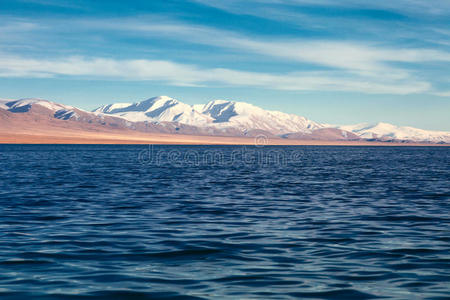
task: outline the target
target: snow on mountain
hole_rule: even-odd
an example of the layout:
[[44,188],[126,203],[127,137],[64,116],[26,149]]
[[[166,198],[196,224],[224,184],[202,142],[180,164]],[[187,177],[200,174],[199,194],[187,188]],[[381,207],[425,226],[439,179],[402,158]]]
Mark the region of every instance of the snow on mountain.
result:
[[308,135],[319,129],[330,128],[339,128],[344,133],[325,131],[320,134],[332,136],[336,139],[339,134],[344,138],[351,133],[355,134],[347,139],[353,139],[357,136],[364,139],[395,140],[403,140],[419,142],[450,143],[450,132],[423,130],[411,127],[401,127],[385,123],[348,125],[349,126],[336,126],[318,123],[301,116],[275,111],[266,110],[248,103],[223,100],[213,100],[204,105],[199,104],[193,105],[188,105],[167,96],[160,96],[136,103],[119,103],[104,105],[93,112],[117,116],[132,122],[142,121],[161,122],[177,122],[188,125],[205,128],[228,129],[236,129],[244,134],[256,130],[260,130],[275,135],[283,136],[288,135],[292,137]]
[[8,108],[8,106],[6,106],[6,103],[14,100],[8,99],[0,99],[0,109],[4,109],[7,110]]
[[44,99],[28,98],[16,100],[0,99],[0,108],[13,113],[27,113],[42,114],[62,120],[74,120],[87,124],[98,124],[102,126],[111,126],[115,128],[125,128],[145,131],[173,133],[238,136],[254,136],[262,133],[268,136],[298,139],[327,139],[338,140],[342,139],[353,140],[360,138],[388,141],[406,141],[440,143],[450,143],[450,132],[425,130],[404,126],[397,126],[386,123],[369,124],[365,123],[342,126],[316,123],[304,117],[277,111],[266,110],[248,103],[223,100],[213,100],[204,105],[188,105],[177,100],[166,96],[159,96],[135,103],[114,103],[97,108],[94,112],[88,112],[71,106],[55,103]]
[[133,103],[113,103],[115,104],[104,105],[100,107],[93,111],[96,112],[108,113],[112,114],[120,112],[125,109],[133,105]]
[[26,111],[30,109],[33,105],[37,105],[42,106],[48,109],[53,111],[64,110],[72,110],[75,108],[74,107],[66,105],[64,105],[52,102],[47,100],[35,98],[25,98],[23,99],[7,101],[5,104],[10,111]]
[[94,110],[94,112],[108,114],[121,117],[133,122],[140,121],[167,122],[177,122],[189,125],[203,127],[228,128],[237,128],[243,132],[247,132],[253,130],[263,130],[275,134],[283,134],[295,132],[302,132],[309,133],[315,129],[324,127],[320,124],[299,116],[275,111],[268,111],[256,106],[247,103],[222,100],[214,100],[204,105],[187,105],[175,99],[165,96],[160,96],[136,103],[132,104],[128,103],[119,103],[106,105]]
[[195,106],[201,113],[213,118],[215,126],[240,128],[242,130],[258,129],[267,131],[273,134],[283,134],[295,132],[310,132],[315,129],[322,128],[321,124],[312,121],[300,116],[274,111],[269,111],[248,103],[223,100],[213,100],[201,107],[198,105]]
[[23,99],[6,101],[0,104],[5,109],[11,112],[20,113],[26,112],[30,110],[34,105],[42,107],[47,109],[53,112],[55,117],[61,119],[66,119],[79,117],[76,111],[83,111],[80,109],[78,109],[72,106],[60,104],[46,100],[42,99],[34,98],[25,98]]
[[165,96],[160,96],[145,100],[145,101],[134,103],[119,103],[102,106],[94,110],[94,112],[108,114],[120,117],[132,122],[146,121],[155,122],[177,122],[189,125],[198,126],[204,126],[213,121],[212,119],[198,112],[191,106],[183,103],[173,98]]
[[405,140],[419,142],[426,141],[436,143],[450,143],[450,132],[425,130],[406,126],[397,126],[387,123],[381,123],[372,124],[364,123],[353,125],[337,126],[337,128],[353,132],[354,133],[365,139],[397,140]]

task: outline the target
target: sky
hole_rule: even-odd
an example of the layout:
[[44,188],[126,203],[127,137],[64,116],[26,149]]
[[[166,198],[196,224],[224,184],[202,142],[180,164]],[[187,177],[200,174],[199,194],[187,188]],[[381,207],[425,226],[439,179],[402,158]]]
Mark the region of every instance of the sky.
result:
[[215,98],[248,102],[263,108],[302,115],[315,121],[333,124],[347,124],[384,122],[427,129],[450,131],[450,0],[405,0],[383,1],[343,0],[151,0],[1,0],[0,5],[0,98],[14,99],[30,97],[42,98],[91,110],[101,105],[117,102],[135,102],[159,95],[167,95],[189,104],[205,103]]

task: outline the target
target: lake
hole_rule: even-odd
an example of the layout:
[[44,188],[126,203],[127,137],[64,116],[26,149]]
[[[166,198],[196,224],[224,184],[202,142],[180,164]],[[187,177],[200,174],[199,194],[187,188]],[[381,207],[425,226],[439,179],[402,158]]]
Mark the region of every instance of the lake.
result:
[[272,146],[259,147],[229,146],[61,145],[0,145],[0,299],[189,299],[370,299],[379,297],[397,299],[442,299],[450,297],[450,147],[384,147]]

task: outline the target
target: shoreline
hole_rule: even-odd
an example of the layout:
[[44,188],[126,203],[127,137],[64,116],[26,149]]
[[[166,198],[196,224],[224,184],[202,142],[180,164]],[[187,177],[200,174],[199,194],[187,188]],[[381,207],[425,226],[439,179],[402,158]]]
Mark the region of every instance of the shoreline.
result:
[[94,144],[103,144],[107,145],[122,144],[149,145],[147,144],[172,145],[242,145],[273,146],[372,146],[399,146],[406,147],[410,146],[433,147],[448,147],[450,144],[412,143],[385,142],[371,141],[336,141],[314,140],[295,140],[272,138],[266,138],[268,140],[258,141],[254,138],[246,137],[204,136],[168,134],[135,134],[137,133],[123,134],[94,132],[75,132],[58,135],[49,133],[34,134],[24,133],[0,133],[0,144]]

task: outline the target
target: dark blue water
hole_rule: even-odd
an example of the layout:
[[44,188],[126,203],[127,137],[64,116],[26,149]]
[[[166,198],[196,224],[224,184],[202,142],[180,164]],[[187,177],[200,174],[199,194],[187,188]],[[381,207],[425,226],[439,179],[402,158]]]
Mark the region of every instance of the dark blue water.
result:
[[156,146],[152,149],[142,146],[37,146],[0,145],[0,299],[270,299],[299,298],[330,299],[367,299],[380,297],[399,299],[450,299],[450,148],[380,147],[246,147]]

